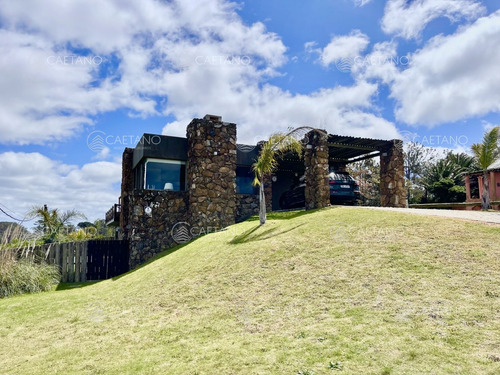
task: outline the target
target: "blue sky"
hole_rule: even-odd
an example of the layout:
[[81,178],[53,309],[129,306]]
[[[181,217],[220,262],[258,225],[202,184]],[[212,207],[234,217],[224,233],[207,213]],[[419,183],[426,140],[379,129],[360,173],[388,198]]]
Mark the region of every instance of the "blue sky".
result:
[[[193,117],[201,117],[207,113],[221,115],[223,120],[237,123],[239,142],[252,143],[289,126],[309,125],[324,128],[331,133],[387,139],[398,138],[420,142],[427,146],[467,151],[472,143],[480,141],[485,130],[500,123],[500,5],[499,1],[453,0],[359,0],[263,1],[231,2],[220,0],[189,1],[77,0],[65,3],[55,0],[27,0],[20,2],[0,1],[0,206],[15,217],[22,217],[31,206],[45,204],[63,209],[79,209],[91,220],[99,219],[118,198],[121,173],[120,157],[124,147],[133,147],[138,137],[145,132],[184,136],[186,126]],[[88,144],[97,133],[105,135],[105,146],[93,151]],[[0,220],[11,220],[1,212]]]

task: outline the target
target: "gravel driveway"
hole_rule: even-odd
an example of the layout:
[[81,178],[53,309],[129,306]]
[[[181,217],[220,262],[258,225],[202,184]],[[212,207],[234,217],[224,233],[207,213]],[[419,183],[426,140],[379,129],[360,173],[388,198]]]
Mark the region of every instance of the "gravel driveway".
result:
[[438,209],[426,209],[404,208],[397,208],[375,207],[358,206],[357,208],[364,208],[380,210],[384,210],[398,212],[406,212],[414,214],[422,215],[426,215],[456,218],[490,223],[500,224],[500,212],[490,212],[472,211],[460,210]]

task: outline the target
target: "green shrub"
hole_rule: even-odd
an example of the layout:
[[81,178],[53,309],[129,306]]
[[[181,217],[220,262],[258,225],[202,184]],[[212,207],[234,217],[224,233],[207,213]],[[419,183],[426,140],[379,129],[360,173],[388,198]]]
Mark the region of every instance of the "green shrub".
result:
[[0,298],[4,298],[10,296],[18,294],[39,292],[49,290],[53,284],[58,283],[60,279],[60,274],[57,267],[46,263],[41,259],[33,260],[37,257],[33,254],[33,248],[36,242],[22,226],[16,225],[9,225],[0,238]]
[[55,266],[44,263],[36,263],[30,260],[25,259],[17,260],[9,259],[6,257],[0,257],[0,298],[4,298],[10,296],[18,294],[39,292],[49,290],[53,284],[59,283],[60,278],[59,270]]

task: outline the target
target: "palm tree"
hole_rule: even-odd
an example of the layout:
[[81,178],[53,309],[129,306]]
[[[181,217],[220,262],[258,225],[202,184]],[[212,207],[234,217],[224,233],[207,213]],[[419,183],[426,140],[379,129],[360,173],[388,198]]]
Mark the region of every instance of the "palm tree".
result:
[[266,223],[266,206],[264,190],[264,180],[274,171],[277,166],[277,156],[289,152],[296,152],[301,158],[302,150],[302,143],[296,139],[297,135],[304,131],[314,129],[309,127],[301,127],[291,131],[286,134],[277,132],[271,135],[268,141],[264,143],[257,160],[252,166],[255,176],[253,183],[254,186],[259,186],[259,216],[260,226]]
[[473,144],[471,148],[479,166],[483,173],[482,178],[483,183],[482,202],[482,210],[487,210],[491,208],[490,201],[488,173],[487,169],[492,164],[500,157],[500,147],[499,143],[500,137],[500,127],[498,126],[492,129],[484,135],[482,143]]
[[424,173],[422,180],[423,185],[427,188],[441,179],[447,178],[453,180],[454,184],[457,185],[464,186],[465,180],[464,178],[467,173],[477,170],[478,166],[475,160],[475,158],[464,153],[456,154],[449,152],[446,157],[428,165]]
[[42,231],[43,237],[45,243],[55,242],[58,238],[63,228],[73,219],[79,218],[82,219],[86,219],[84,214],[75,210],[70,210],[61,212],[57,209],[53,209],[49,210],[45,204],[44,206],[33,207],[29,213],[29,216],[33,218],[39,218],[39,225],[38,229]]

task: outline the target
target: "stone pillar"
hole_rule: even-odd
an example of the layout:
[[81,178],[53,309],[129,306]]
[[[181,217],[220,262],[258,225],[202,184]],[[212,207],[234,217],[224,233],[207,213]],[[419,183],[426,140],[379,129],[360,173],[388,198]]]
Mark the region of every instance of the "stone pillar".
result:
[[189,197],[189,217],[190,225],[198,227],[202,231],[207,232],[223,228],[235,223],[236,207],[236,123],[223,123],[221,118],[216,116],[205,116],[205,119],[193,119],[187,128],[188,155],[187,174]]
[[133,156],[134,148],[125,148],[122,157],[122,175],[121,192],[120,201],[121,205],[120,220],[120,227],[122,231],[122,236],[124,239],[128,239],[128,234],[130,227],[129,223],[130,205],[130,196],[133,190]]
[[329,172],[329,157],[327,133],[319,130],[313,130],[307,134],[307,141],[304,152],[305,178],[305,196],[306,210],[327,207],[330,203],[329,180],[328,176]]
[[392,146],[386,150],[382,150],[382,153],[380,157],[380,191],[381,207],[406,207],[406,201],[407,197],[405,189],[404,159],[403,154],[403,142],[400,140],[392,140]]

